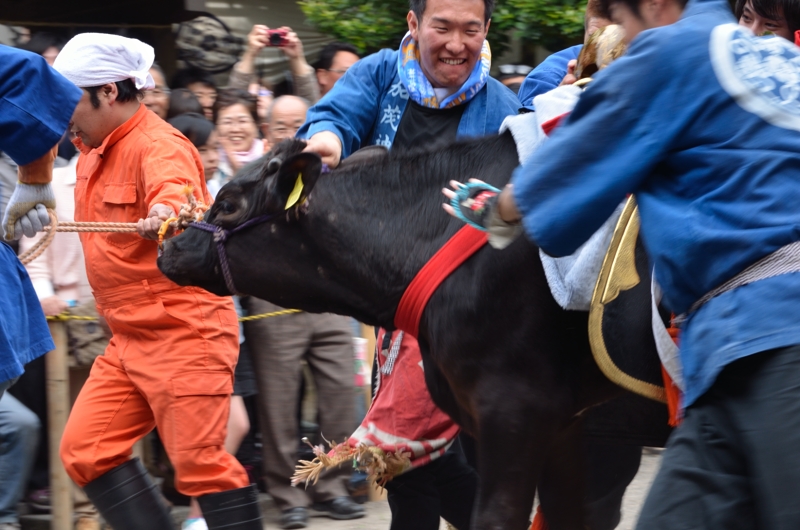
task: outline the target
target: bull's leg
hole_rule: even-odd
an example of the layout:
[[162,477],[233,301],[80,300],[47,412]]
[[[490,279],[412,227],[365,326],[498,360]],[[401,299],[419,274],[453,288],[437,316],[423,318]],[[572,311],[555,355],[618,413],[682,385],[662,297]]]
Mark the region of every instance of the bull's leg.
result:
[[538,486],[538,493],[543,515],[550,530],[575,530],[584,528],[584,506],[586,467],[581,418],[577,418],[557,433],[548,453]]
[[478,460],[480,484],[472,530],[525,530],[528,524],[537,483],[558,424],[563,422],[553,410],[548,410],[535,406],[524,394],[531,391],[522,384],[516,393],[506,381],[495,381],[496,385],[491,392],[476,392],[480,396],[494,397],[494,402],[478,405]]

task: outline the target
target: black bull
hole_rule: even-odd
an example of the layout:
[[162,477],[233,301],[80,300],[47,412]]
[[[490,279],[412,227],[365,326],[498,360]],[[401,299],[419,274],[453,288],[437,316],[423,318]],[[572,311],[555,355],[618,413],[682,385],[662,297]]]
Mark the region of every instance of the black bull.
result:
[[[420,322],[419,337],[427,385],[435,403],[477,439],[480,483],[473,529],[524,529],[528,520],[537,485],[548,524],[554,530],[584,528],[580,449],[581,417],[587,417],[583,428],[607,439],[642,445],[663,442],[663,429],[653,437],[641,437],[640,418],[658,414],[658,424],[667,422],[665,408],[623,392],[602,375],[592,357],[587,336],[587,313],[563,311],[551,297],[535,244],[523,236],[501,252],[486,245],[445,280],[431,298]],[[296,140],[282,143],[273,152],[244,169],[220,191],[205,221],[230,229],[260,215],[275,214],[277,218],[234,234],[224,243],[236,289],[285,307],[355,316],[361,322],[391,329],[399,300],[417,271],[463,224],[441,211],[441,189],[451,180],[477,176],[501,188],[508,180],[519,159],[509,134],[456,143],[437,150],[353,156],[339,168],[325,175],[318,156],[301,152],[305,144]],[[219,295],[229,294],[221,270],[217,248],[210,233],[191,229],[167,242],[158,265],[167,276],[181,285],[197,285]],[[309,200],[305,207],[284,209],[300,174]]]

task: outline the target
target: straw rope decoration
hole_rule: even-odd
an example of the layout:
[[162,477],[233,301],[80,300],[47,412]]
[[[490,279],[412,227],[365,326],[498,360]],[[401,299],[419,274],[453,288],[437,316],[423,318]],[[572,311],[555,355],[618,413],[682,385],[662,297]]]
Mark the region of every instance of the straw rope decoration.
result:
[[297,466],[291,481],[292,486],[315,484],[324,470],[338,467],[351,461],[353,467],[368,473],[368,479],[378,487],[383,488],[388,481],[407,470],[411,467],[409,453],[400,451],[388,452],[377,447],[360,444],[355,447],[350,446],[347,442],[339,444],[325,440],[331,449],[327,453],[323,445],[313,446],[306,437],[301,440],[311,447],[315,457],[312,461],[301,460]]

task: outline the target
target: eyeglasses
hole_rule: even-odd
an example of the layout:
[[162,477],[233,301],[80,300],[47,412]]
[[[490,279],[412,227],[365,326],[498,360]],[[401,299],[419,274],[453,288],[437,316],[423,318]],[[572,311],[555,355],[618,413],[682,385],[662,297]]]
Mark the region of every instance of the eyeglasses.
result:
[[217,92],[215,91],[193,91],[194,95],[199,99],[208,98],[215,100],[217,96]]
[[349,70],[347,69],[327,69],[327,71],[343,75],[344,74]]
[[143,92],[145,98],[149,96],[156,97],[156,98],[167,97],[171,94],[170,89],[165,87],[157,87],[153,89],[144,90]]
[[291,127],[279,126],[272,129],[275,134],[281,136],[285,136],[288,134],[292,135],[292,136],[296,134],[300,127]]
[[504,75],[512,75],[514,74],[524,76],[531,72],[533,69],[533,67],[526,65],[507,64],[503,64],[498,67],[500,73]]
[[218,128],[228,128],[237,125],[241,127],[245,127],[255,122],[251,119],[253,118],[241,117],[237,119],[225,119],[221,120],[217,123]]

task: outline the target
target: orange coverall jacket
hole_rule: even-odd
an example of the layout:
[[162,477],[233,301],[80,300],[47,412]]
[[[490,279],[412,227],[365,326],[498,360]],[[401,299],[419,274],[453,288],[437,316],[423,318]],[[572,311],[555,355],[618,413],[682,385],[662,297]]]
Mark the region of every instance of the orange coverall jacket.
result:
[[[73,408],[61,444],[61,455],[68,473],[81,487],[128,460],[133,443],[157,426],[176,473],[176,488],[186,495],[197,496],[246,486],[249,481],[240,463],[223,449],[235,365],[238,357],[238,323],[232,299],[218,297],[196,287],[180,287],[163,276],[156,266],[157,243],[133,233],[81,233],[88,277],[100,312],[106,319],[114,335],[104,355],[96,359],[90,375]],[[75,220],[79,221],[132,223],[146,217],[152,206],[161,202],[177,212],[186,199],[182,192],[187,183],[193,186],[196,199],[206,204],[210,202],[199,155],[191,143],[170,125],[142,105],[130,119],[112,132],[97,149],[89,149],[78,140],[74,141],[82,152],[77,167]]]

